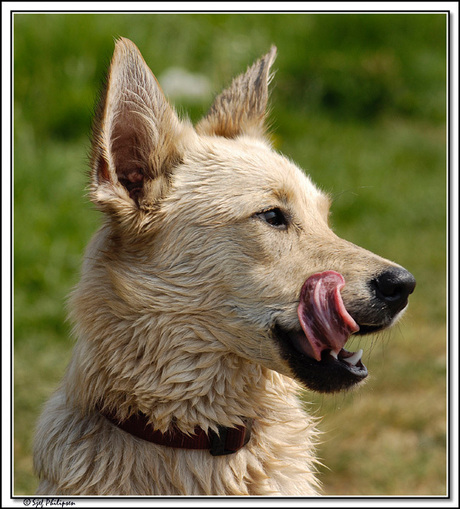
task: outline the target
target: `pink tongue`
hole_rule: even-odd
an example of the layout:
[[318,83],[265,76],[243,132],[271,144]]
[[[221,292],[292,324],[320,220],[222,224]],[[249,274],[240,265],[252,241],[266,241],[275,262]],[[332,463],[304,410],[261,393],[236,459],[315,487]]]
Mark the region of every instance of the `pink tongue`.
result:
[[322,350],[332,350],[337,353],[342,349],[351,333],[358,331],[359,327],[347,311],[343,303],[340,291],[346,284],[341,274],[333,271],[326,271],[315,274],[308,278],[302,287],[298,309],[298,316],[306,338],[298,338],[298,347],[309,356],[320,362]]

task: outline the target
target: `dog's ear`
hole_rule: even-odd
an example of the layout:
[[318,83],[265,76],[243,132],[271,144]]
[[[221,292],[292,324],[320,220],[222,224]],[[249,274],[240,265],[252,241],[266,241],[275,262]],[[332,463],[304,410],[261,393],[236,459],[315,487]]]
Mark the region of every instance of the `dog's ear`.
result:
[[101,97],[93,128],[91,159],[92,174],[91,199],[102,210],[106,212],[131,215],[140,210],[152,210],[168,189],[170,172],[180,159],[178,140],[184,127],[167,101],[156,79],[148,67],[136,46],[128,39],[119,39],[116,44],[109,70],[106,85]]
[[207,115],[197,124],[196,129],[199,134],[214,135],[233,138],[241,134],[247,134],[259,137],[265,135],[265,120],[268,97],[268,87],[271,77],[269,71],[276,57],[276,47],[272,46],[269,52],[254,64],[243,74],[234,79],[230,87],[222,92],[215,100]]

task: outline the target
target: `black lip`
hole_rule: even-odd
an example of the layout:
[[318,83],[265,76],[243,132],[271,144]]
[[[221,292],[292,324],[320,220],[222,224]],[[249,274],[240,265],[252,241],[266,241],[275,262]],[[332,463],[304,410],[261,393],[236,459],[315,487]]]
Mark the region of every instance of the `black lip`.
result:
[[360,329],[353,335],[365,335],[380,331],[388,327],[386,326],[388,325],[381,324],[383,325],[359,325]]
[[[350,388],[360,382],[367,377],[368,373],[366,366],[360,362],[354,367],[343,360],[337,359],[330,355],[328,351],[324,351],[320,362],[298,351],[293,345],[291,337],[298,332],[287,330],[276,324],[273,331],[273,336],[278,343],[283,357],[288,363],[296,378],[307,388],[314,391],[322,393],[329,393],[338,392]],[[346,349],[344,352],[346,358]]]

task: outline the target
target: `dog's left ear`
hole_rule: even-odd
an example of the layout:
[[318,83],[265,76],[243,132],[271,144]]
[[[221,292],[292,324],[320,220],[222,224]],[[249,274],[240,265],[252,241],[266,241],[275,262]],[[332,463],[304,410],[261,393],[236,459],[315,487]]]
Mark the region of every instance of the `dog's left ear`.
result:
[[228,138],[234,138],[242,133],[258,137],[265,136],[265,121],[268,98],[268,87],[271,77],[269,71],[276,57],[276,47],[272,46],[269,52],[255,63],[243,74],[234,79],[230,87],[222,92],[215,100],[207,115],[195,126],[198,134],[222,136]]
[[117,41],[108,74],[106,86],[101,98],[93,127],[91,162],[92,172],[91,199],[103,211],[123,222],[137,220],[143,216],[141,211],[152,211],[169,190],[170,174],[181,158],[180,143],[186,124],[181,122],[165,97],[154,75],[148,67],[136,46],[129,40],[122,38]]

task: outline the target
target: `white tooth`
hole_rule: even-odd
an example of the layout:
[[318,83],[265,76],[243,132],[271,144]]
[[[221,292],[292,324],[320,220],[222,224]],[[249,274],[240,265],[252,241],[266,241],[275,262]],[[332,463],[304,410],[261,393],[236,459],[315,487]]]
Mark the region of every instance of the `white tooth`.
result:
[[356,352],[351,356],[344,359],[346,362],[355,366],[360,360],[362,356],[363,352],[363,351],[361,348],[360,350]]
[[336,352],[332,350],[329,351],[331,352],[329,352],[331,356],[332,356],[336,359],[338,359],[338,352]]

